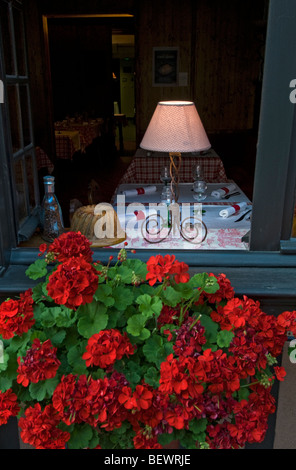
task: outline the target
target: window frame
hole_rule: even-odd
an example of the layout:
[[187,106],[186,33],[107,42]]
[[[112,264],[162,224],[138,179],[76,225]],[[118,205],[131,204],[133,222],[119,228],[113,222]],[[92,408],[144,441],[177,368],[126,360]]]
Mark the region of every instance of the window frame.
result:
[[[12,57],[14,68],[13,74],[6,74],[3,51],[2,34],[0,34],[1,54],[1,62],[0,66],[1,76],[4,87],[4,102],[1,106],[1,134],[4,136],[1,139],[1,152],[2,158],[0,164],[3,170],[1,173],[1,184],[4,188],[6,203],[10,209],[4,219],[6,221],[1,230],[0,239],[5,240],[4,247],[0,245],[0,263],[7,267],[10,258],[4,255],[5,249],[9,249],[6,242],[10,241],[10,248],[15,247],[20,240],[20,230],[27,231],[29,226],[29,232],[34,232],[39,222],[39,217],[38,215],[40,204],[37,165],[35,151],[30,92],[28,65],[23,8],[21,0],[2,0],[7,6],[11,35],[11,39]],[[8,97],[8,86],[14,86],[16,91],[17,121],[20,137],[20,143],[19,147],[15,152],[12,146],[11,135],[9,102]],[[23,183],[26,213],[24,220],[20,223],[17,211],[17,194],[13,166],[17,161],[21,161]],[[20,26],[22,30],[22,36],[24,43],[24,56],[22,56],[25,75],[19,73],[18,67],[17,50],[17,38],[15,34],[14,21],[14,15],[16,10],[20,15]],[[26,160],[29,155],[32,159],[32,170],[34,198],[35,203],[34,207],[30,208],[29,197],[30,184],[28,180],[26,169],[27,164]],[[22,104],[25,106],[29,137],[29,142],[25,144],[24,139],[22,112],[21,103],[21,87],[24,87],[26,102]],[[8,222],[9,217],[13,223]]]
[[[292,219],[292,200],[294,204],[296,165],[294,156],[295,144],[295,107],[289,100],[289,83],[296,75],[296,58],[282,53],[289,50],[289,46],[296,43],[296,31],[292,22],[296,15],[296,2],[292,0],[270,0],[267,33],[258,141],[253,198],[253,212],[249,251],[215,251],[199,250],[192,257],[192,251],[180,250],[166,250],[166,252],[174,255],[196,270],[210,270],[220,272],[235,269],[239,272],[252,268],[259,281],[267,270],[293,270],[296,266],[295,248],[296,241],[290,238]],[[15,266],[21,274],[18,282],[11,286],[0,278],[0,290],[17,289],[26,285],[23,278],[24,267],[35,261],[38,248],[20,248],[11,242],[10,267]],[[94,259],[108,262],[110,255],[116,255],[116,248],[109,249],[94,249]],[[136,256],[146,262],[155,250],[137,250]],[[264,282],[262,281],[257,290],[253,287],[255,294],[264,295]],[[294,295],[291,278],[291,291],[282,291],[283,295]],[[243,278],[241,286],[247,286],[248,280]],[[276,288],[272,292],[273,296],[277,292]],[[264,203],[267,194],[268,200]]]

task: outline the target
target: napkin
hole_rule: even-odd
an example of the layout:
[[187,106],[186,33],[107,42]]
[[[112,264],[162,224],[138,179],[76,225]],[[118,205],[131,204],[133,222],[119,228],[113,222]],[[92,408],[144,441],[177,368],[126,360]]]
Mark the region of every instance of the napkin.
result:
[[236,204],[224,209],[219,212],[219,214],[222,218],[226,218],[246,208],[247,204],[246,202],[241,202],[243,203]]
[[235,184],[228,184],[230,185],[225,185],[225,186],[219,189],[212,191],[211,195],[219,199],[224,197],[225,196],[229,193],[235,190],[236,186]]
[[123,194],[126,196],[134,196],[146,194],[150,194],[156,191],[157,190],[156,186],[148,186],[144,187],[141,187],[133,189],[127,190],[123,190],[122,193]]

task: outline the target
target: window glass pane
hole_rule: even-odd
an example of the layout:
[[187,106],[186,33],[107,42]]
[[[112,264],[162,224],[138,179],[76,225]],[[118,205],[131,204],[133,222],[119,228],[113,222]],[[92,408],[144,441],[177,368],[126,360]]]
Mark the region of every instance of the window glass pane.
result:
[[5,66],[5,71],[7,75],[13,75],[16,73],[14,61],[13,56],[13,51],[11,31],[11,27],[9,9],[8,4],[1,2],[0,7],[1,24],[2,38],[2,42],[4,58]]
[[29,202],[30,212],[36,205],[35,189],[34,182],[34,173],[33,156],[31,155],[27,155],[25,159],[26,174],[27,178],[28,186],[29,198]]
[[26,60],[25,47],[24,34],[23,15],[21,11],[16,8],[13,9],[14,28],[16,51],[17,63],[17,67],[18,75],[23,75],[21,76],[27,75]]
[[16,187],[16,202],[18,214],[19,224],[20,222],[20,225],[27,215],[26,202],[26,198],[24,182],[23,175],[23,165],[21,160],[17,160],[14,164],[14,168]]
[[21,119],[19,106],[18,89],[18,85],[8,85],[7,87],[8,101],[10,122],[11,134],[12,147],[14,153],[22,147],[22,142]]
[[30,125],[29,113],[28,100],[28,86],[26,85],[20,85],[19,87],[20,99],[21,108],[22,120],[23,140],[24,146],[25,146],[29,145],[32,141]]

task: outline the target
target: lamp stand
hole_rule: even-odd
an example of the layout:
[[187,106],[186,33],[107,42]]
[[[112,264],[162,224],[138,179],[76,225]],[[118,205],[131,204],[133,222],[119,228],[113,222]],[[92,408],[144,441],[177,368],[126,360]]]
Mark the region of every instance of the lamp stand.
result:
[[169,152],[170,162],[170,166],[171,186],[171,190],[173,194],[175,202],[177,203],[179,196],[179,173],[181,165],[182,160],[181,157],[181,153],[177,152]]

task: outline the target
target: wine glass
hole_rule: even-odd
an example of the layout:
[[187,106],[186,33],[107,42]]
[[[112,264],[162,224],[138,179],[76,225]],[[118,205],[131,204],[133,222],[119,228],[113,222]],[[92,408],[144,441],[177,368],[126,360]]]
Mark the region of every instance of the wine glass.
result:
[[207,196],[206,192],[207,188],[207,185],[205,181],[203,180],[196,180],[193,185],[193,189],[194,193],[193,196],[197,201],[201,201],[205,200]]
[[171,182],[170,167],[168,166],[164,166],[161,171],[161,173],[160,178],[162,182],[166,185]]

